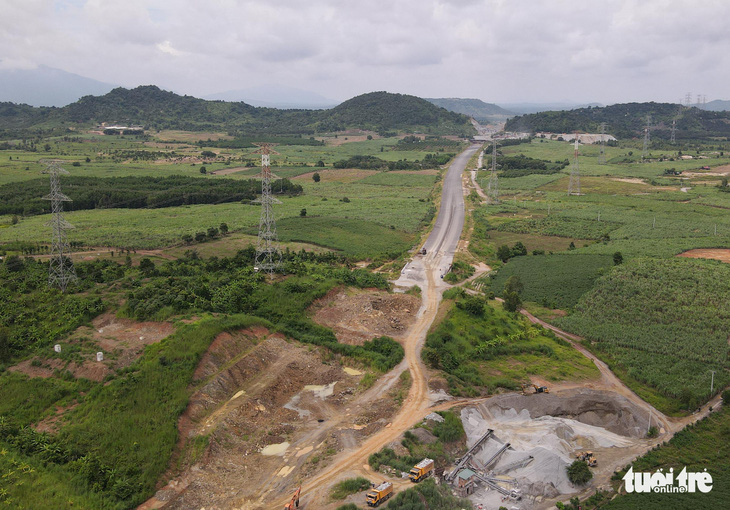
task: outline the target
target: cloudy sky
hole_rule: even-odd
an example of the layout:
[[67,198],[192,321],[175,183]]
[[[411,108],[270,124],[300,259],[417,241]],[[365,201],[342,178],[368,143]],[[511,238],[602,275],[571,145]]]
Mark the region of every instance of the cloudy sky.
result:
[[707,99],[730,99],[730,0],[208,0],[0,0],[0,69],[27,68],[44,65],[126,87],[152,83],[166,89],[198,96],[272,83],[309,90],[339,101],[367,91],[385,90],[427,97],[475,97],[489,102],[558,101],[607,103],[650,100],[676,102],[688,92],[707,95]]

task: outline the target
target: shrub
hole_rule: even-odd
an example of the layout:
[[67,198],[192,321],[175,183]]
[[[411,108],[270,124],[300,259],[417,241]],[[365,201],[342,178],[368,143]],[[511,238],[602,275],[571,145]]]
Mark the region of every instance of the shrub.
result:
[[592,479],[593,475],[587,463],[580,460],[576,460],[571,465],[566,468],[567,470],[568,477],[572,484],[577,485],[584,485]]
[[345,498],[350,495],[367,489],[371,487],[370,481],[363,477],[357,477],[344,480],[338,483],[331,489],[330,494],[331,499],[336,500],[340,500]]

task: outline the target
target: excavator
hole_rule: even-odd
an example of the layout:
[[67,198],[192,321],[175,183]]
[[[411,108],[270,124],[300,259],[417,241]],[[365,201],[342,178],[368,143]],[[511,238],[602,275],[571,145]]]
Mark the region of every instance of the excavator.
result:
[[523,395],[527,395],[530,388],[531,387],[535,389],[534,393],[549,393],[549,388],[546,386],[540,386],[533,384],[522,384],[522,393]]
[[597,464],[597,460],[592,451],[585,451],[576,453],[576,459],[584,461],[591,467],[595,467]]
[[285,504],[284,510],[294,510],[294,509],[299,507],[299,501],[301,490],[301,486],[297,488],[297,489],[293,494],[290,501],[286,506]]

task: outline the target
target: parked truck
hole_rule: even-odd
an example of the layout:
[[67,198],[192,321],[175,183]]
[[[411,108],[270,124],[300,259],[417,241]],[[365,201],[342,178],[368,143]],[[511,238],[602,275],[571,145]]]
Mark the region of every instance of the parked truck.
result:
[[373,488],[367,493],[366,497],[367,505],[371,507],[377,507],[383,502],[387,500],[392,496],[393,492],[393,487],[392,483],[388,482],[384,482],[377,486]]
[[433,475],[434,465],[434,461],[431,459],[425,458],[418,463],[410,470],[409,474],[409,478],[412,482],[417,483],[429,476]]

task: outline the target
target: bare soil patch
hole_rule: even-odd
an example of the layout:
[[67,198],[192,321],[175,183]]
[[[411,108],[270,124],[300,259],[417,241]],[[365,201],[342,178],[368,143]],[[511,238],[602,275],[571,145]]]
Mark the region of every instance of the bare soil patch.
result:
[[678,254],[678,257],[709,259],[717,260],[726,263],[730,263],[730,249],[721,249],[718,248],[714,249],[694,249]]
[[[129,366],[141,356],[145,346],[157,342],[173,333],[175,328],[170,322],[139,322],[129,319],[121,319],[116,317],[113,312],[108,312],[95,318],[92,322],[92,327],[84,326],[77,329],[67,340],[58,342],[62,349],[61,354],[49,353],[49,357],[36,356],[9,368],[9,370],[23,373],[31,377],[50,377],[58,370],[62,371],[67,370],[77,378],[84,378],[100,382],[109,374],[116,370]],[[64,358],[63,348],[79,347],[70,359]],[[96,361],[96,354],[99,350],[104,353],[104,361]]]
[[392,294],[382,291],[336,289],[313,305],[314,314],[313,319],[319,324],[332,328],[341,343],[360,345],[376,336],[385,335],[400,339],[414,322],[421,303],[420,297],[406,294]]
[[638,184],[642,184],[646,185],[647,184],[645,180],[638,178],[611,178],[610,180],[621,182],[631,183]]
[[348,169],[324,169],[302,174],[292,178],[291,181],[311,180],[314,173],[319,173],[322,182],[341,182],[345,183],[354,182],[375,174],[380,173],[376,170]]
[[366,141],[369,134],[374,140],[381,137],[374,132],[359,131],[355,133],[342,133],[338,134],[337,138],[331,137],[316,137],[319,141],[324,141],[327,146],[340,146],[347,143]]
[[155,135],[156,139],[164,141],[179,141],[194,142],[212,140],[231,140],[233,137],[221,132],[194,132],[174,130],[163,130]]

